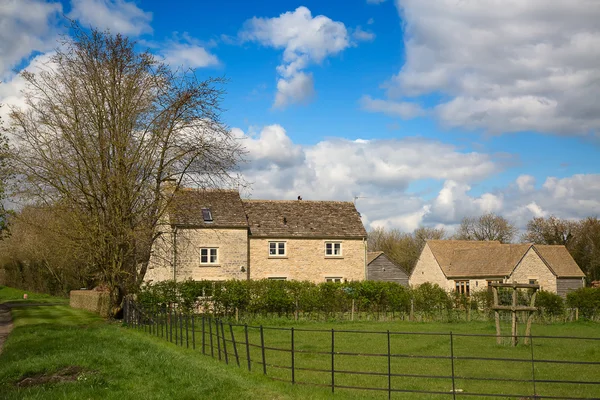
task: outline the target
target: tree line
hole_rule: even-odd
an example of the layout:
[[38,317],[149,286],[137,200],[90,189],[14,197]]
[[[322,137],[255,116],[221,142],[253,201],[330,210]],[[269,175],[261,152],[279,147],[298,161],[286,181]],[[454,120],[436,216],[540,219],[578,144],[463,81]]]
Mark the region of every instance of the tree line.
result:
[[420,227],[410,234],[394,229],[376,228],[368,232],[368,245],[369,251],[383,251],[396,263],[411,272],[417,262],[426,240],[435,239],[441,239],[497,241],[504,243],[520,242],[547,245],[564,245],[586,275],[588,281],[600,280],[600,219],[596,217],[589,217],[577,220],[562,219],[555,216],[543,217],[535,217],[527,223],[525,231],[520,235],[516,225],[504,217],[491,213],[480,216],[464,218],[454,234],[450,235],[443,229]]

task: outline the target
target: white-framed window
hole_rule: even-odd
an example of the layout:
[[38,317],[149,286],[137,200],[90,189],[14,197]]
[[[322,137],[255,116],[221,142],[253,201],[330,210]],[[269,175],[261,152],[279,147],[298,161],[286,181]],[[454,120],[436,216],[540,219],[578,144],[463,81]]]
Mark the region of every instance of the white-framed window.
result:
[[285,277],[268,277],[269,280],[271,280],[284,281],[288,279]]
[[326,282],[333,283],[342,283],[344,281],[342,277],[326,277],[325,280]]
[[286,242],[284,241],[273,241],[269,242],[269,256],[272,257],[282,257],[287,255]]
[[467,280],[456,280],[455,283],[456,292],[468,296],[470,296],[470,282]]
[[329,242],[325,242],[325,256],[328,257],[338,257],[342,256],[342,244],[341,242],[337,242],[327,241]]
[[218,248],[201,248],[200,251],[200,263],[203,264],[218,264]]

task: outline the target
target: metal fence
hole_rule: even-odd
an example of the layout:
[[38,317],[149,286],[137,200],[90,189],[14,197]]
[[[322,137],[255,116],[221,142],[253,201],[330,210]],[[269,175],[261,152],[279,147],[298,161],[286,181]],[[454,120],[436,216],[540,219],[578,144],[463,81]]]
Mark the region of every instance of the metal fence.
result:
[[[339,389],[378,392],[381,398],[421,398],[425,396],[436,398],[464,398],[571,399],[600,399],[600,338],[563,336],[528,336],[529,344],[515,348],[496,345],[496,335],[485,334],[375,331],[269,327],[232,323],[202,315],[186,314],[173,311],[158,311],[145,310],[133,301],[126,299],[124,321],[128,326],[161,338],[180,346],[190,348],[224,362],[253,371],[257,370],[273,379],[299,384],[327,387],[333,393]],[[478,348],[492,350],[492,354],[479,355]],[[507,343],[513,338],[509,335],[504,335]]]

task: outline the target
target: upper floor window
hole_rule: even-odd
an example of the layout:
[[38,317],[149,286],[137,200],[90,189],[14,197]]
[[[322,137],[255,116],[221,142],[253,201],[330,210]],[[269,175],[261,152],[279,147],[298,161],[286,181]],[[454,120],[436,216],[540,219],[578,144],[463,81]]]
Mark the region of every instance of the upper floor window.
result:
[[202,215],[204,222],[210,223],[208,222],[213,222],[213,219],[211,210],[208,208],[202,208]]
[[341,256],[342,254],[342,246],[341,242],[325,242],[325,256]]
[[286,242],[269,242],[269,257],[285,256],[286,254]]
[[218,249],[216,248],[201,248],[200,251],[200,263],[203,264],[217,264],[218,262]]

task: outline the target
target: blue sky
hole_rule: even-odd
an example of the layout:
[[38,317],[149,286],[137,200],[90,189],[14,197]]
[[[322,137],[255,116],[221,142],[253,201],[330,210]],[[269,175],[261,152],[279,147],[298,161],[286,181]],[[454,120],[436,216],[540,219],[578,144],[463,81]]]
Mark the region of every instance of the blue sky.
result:
[[248,148],[248,162],[240,169],[253,188],[246,194],[256,198],[288,198],[354,200],[368,227],[381,226],[409,231],[420,225],[445,227],[451,231],[464,216],[492,212],[502,214],[522,227],[531,217],[554,215],[570,219],[600,214],[600,103],[597,98],[600,91],[600,3],[583,0],[480,1],[420,0],[283,1],[271,2],[223,1],[218,2],[102,0],[4,0],[0,6],[0,79],[0,103],[22,106],[22,83],[14,70],[33,69],[51,54],[59,34],[67,32],[62,13],[83,24],[126,34],[174,66],[194,67],[200,77],[223,76],[228,79],[223,118]]

